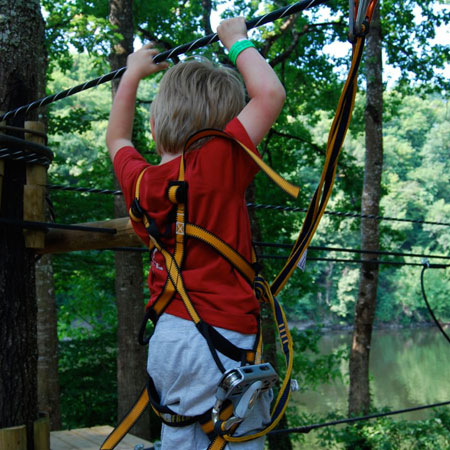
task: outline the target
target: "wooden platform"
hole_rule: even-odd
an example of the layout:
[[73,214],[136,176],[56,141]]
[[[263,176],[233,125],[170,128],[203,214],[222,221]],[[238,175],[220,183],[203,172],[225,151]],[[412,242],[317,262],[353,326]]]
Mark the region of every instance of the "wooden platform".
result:
[[[71,430],[57,431],[51,432],[50,445],[50,450],[98,450],[105,439],[109,435],[113,429],[111,426],[97,426],[95,427]],[[128,434],[116,447],[117,450],[133,450],[137,444],[143,444],[145,449],[153,448],[153,445],[149,442],[135,436]]]

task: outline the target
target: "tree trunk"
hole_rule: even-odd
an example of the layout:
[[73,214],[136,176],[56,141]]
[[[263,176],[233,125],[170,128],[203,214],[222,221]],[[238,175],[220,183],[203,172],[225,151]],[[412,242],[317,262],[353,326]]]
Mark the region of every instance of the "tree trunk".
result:
[[[36,317],[37,311],[35,290],[34,251],[26,249],[22,227],[1,225],[0,230],[0,315],[2,323],[0,327],[0,428],[27,425],[27,446],[29,450],[34,449],[33,436],[33,423],[38,417],[37,390],[37,344]],[[2,31],[0,35],[0,110],[8,111],[43,96],[44,92],[46,59],[44,41],[44,24],[40,11],[39,1],[0,0],[0,26]],[[4,160],[1,195],[0,216],[21,221],[23,217],[23,195],[25,180],[25,164],[20,161]],[[10,119],[7,124],[23,127],[23,118]],[[27,118],[32,119],[38,118],[35,111]],[[23,132],[17,136],[23,138]]]
[[43,255],[36,264],[35,268],[36,274],[36,292],[38,313],[37,318],[38,362],[38,399],[39,411],[45,412],[49,414],[52,431],[61,429],[61,424],[59,399],[58,352],[57,319],[57,312],[54,288],[52,259],[51,255]]
[[[381,37],[381,30],[378,4],[376,8],[367,40],[366,57],[366,69],[367,91],[365,114],[366,148],[365,167],[362,200],[362,215],[379,215],[380,190],[382,170],[383,151],[382,128],[383,86],[382,82]],[[349,414],[364,414],[368,412],[370,407],[369,368],[369,360],[372,330],[375,312],[378,278],[378,267],[376,263],[367,262],[361,265],[358,297],[355,310],[354,329],[349,368],[350,372],[349,408]],[[361,249],[366,250],[379,250],[379,227],[377,221],[363,218],[361,224]],[[368,261],[377,259],[376,255],[364,254],[363,259]]]
[[[146,370],[146,348],[139,345],[137,339],[139,327],[144,315],[143,274],[142,258],[140,253],[132,252],[115,252],[115,266],[116,274],[115,285],[118,322],[117,338],[118,342],[117,370],[118,392],[118,419],[125,415],[138,397],[147,379]],[[132,0],[110,0],[110,22],[116,26],[123,39],[114,46],[110,58],[110,66],[112,71],[125,66],[127,57],[133,50],[134,29],[133,22]],[[146,439],[152,439],[150,425],[149,412],[147,411],[130,431],[134,434]],[[128,215],[123,198],[115,195],[114,206],[114,212],[116,219]],[[114,98],[119,82],[113,82],[112,89],[112,94]],[[159,422],[156,426],[159,434]]]

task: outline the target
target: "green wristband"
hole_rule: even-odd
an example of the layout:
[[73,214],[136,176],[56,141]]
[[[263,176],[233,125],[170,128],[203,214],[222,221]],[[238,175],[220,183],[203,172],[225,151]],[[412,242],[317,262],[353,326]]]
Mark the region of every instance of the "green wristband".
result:
[[247,39],[243,39],[235,42],[230,49],[229,52],[228,56],[231,61],[234,65],[236,65],[236,61],[239,54],[244,50],[251,47],[255,47],[255,45],[251,41]]

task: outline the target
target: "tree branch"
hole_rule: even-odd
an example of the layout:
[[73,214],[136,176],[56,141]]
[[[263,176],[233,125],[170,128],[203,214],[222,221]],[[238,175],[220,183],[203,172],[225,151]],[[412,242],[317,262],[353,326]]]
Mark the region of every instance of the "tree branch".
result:
[[281,25],[280,29],[280,33],[274,33],[266,38],[266,42],[261,50],[261,54],[266,57],[270,50],[272,46],[278,39],[284,35],[286,31],[294,25],[295,21],[299,15],[298,13],[291,16]]
[[212,7],[211,0],[202,0],[201,3],[203,10],[202,23],[203,21],[203,28],[206,34],[208,35],[213,33],[211,26],[210,20],[212,9]]
[[278,131],[272,128],[269,133],[269,136],[273,134],[284,138],[293,139],[307,144],[312,148],[319,154],[323,156],[326,153],[324,149],[317,145],[312,142],[298,136]]
[[[300,38],[310,32],[316,32],[318,29],[332,25],[333,26],[342,26],[344,23],[342,18],[337,21],[331,22],[327,22],[312,24],[305,25],[301,31],[292,30],[292,39],[291,43],[285,51],[280,54],[269,63],[273,67],[289,58],[289,57],[295,49],[298,43]],[[261,53],[266,57],[268,52],[275,41],[282,37],[285,33],[292,25],[290,22],[289,26],[283,27],[279,29],[283,32],[271,36],[267,39],[265,44]],[[268,39],[271,42],[267,42]]]

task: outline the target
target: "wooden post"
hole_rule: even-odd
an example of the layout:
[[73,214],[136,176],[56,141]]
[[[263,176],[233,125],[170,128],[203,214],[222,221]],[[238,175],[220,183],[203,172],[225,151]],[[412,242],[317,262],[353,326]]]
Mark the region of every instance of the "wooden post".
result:
[[0,429],[0,450],[27,450],[27,433],[25,425],[24,425]]
[[[26,184],[24,187],[24,210],[23,217],[25,221],[32,221],[45,222],[45,198],[47,179],[47,170],[44,166],[36,164],[28,164],[26,168]],[[32,230],[24,230],[25,244],[27,248],[43,248],[45,245],[45,232]],[[43,133],[45,130],[44,124],[40,122],[30,121],[25,121],[25,129],[35,130]],[[42,137],[29,133],[25,133],[25,140],[44,145],[46,140]]]
[[34,422],[34,450],[50,450],[50,420],[48,414],[42,413],[40,418]]

